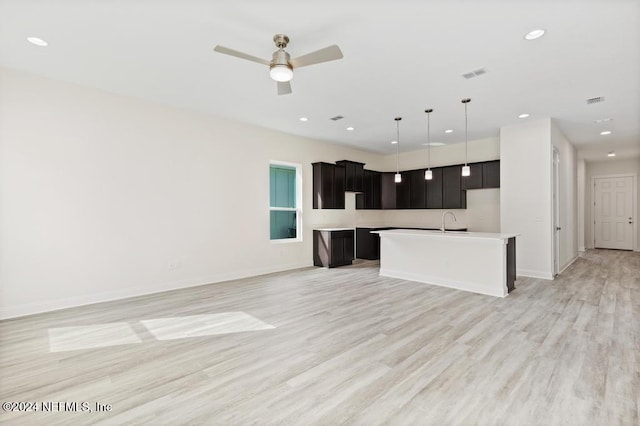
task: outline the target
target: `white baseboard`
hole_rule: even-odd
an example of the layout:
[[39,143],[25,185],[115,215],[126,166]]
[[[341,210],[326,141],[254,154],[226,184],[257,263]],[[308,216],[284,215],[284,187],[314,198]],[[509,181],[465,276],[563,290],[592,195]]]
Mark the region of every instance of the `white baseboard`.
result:
[[0,320],[8,319],[64,309],[92,304],[112,301],[134,297],[211,284],[233,280],[313,266],[311,262],[302,264],[288,264],[275,267],[259,268],[185,280],[160,283],[151,287],[136,287],[123,290],[111,291],[73,297],[67,297],[54,300],[10,306],[0,307]]
[[533,278],[549,280],[553,280],[554,278],[553,274],[548,272],[542,271],[523,269],[517,269],[516,274],[518,276],[528,277]]

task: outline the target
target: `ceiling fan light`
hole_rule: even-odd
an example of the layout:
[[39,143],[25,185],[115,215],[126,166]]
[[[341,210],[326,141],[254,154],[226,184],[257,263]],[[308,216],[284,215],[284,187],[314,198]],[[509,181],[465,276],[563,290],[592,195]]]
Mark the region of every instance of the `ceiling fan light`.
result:
[[433,178],[432,169],[431,171],[430,169],[425,171],[425,180],[432,180]]
[[467,177],[470,176],[470,166],[466,165],[462,167],[462,175],[463,177]]
[[397,183],[401,183],[402,181],[402,177],[400,173],[396,173],[394,177],[394,182]]
[[270,67],[270,77],[274,80],[278,82],[287,82],[291,80],[293,76],[293,71],[291,67],[287,65],[274,65]]

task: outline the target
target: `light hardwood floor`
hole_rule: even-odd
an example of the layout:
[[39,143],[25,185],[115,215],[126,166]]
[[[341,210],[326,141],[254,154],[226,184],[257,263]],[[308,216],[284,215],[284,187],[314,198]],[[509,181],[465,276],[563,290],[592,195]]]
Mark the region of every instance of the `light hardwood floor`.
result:
[[592,250],[584,254],[555,281],[518,278],[516,291],[502,299],[378,276],[377,264],[369,262],[333,269],[310,268],[25,317],[0,323],[1,401],[69,401],[112,404],[111,413],[52,412],[0,413],[2,424],[305,424],[378,424],[639,425],[640,398],[640,253]]

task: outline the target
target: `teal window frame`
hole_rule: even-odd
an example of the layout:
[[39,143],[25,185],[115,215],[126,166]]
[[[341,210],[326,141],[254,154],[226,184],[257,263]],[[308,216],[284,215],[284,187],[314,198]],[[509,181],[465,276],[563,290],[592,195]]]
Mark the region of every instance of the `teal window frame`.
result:
[[[280,161],[271,160],[269,166],[269,237],[271,242],[281,243],[282,242],[297,242],[302,241],[302,168],[300,164]],[[277,175],[273,173],[274,169],[280,169],[289,170],[296,173],[293,184],[277,185],[271,180]],[[286,231],[282,231],[282,220],[283,216],[291,224]],[[282,189],[280,193],[276,193],[279,187]],[[295,232],[295,235],[291,235],[291,231]],[[279,222],[278,221],[275,217],[280,217]],[[278,225],[278,229],[273,228]]]

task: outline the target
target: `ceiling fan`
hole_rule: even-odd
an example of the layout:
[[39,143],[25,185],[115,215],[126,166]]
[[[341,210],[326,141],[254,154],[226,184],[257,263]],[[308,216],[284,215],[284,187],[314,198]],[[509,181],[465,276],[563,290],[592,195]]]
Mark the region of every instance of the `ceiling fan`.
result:
[[289,42],[289,37],[283,34],[276,34],[273,38],[278,50],[273,53],[271,61],[257,57],[218,45],[214,49],[214,51],[270,66],[270,77],[277,82],[278,95],[290,94],[292,91],[290,81],[293,77],[293,69],[316,64],[335,60],[343,58],[343,54],[337,45],[332,45],[305,55],[291,59],[289,54],[284,50]]

